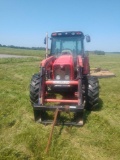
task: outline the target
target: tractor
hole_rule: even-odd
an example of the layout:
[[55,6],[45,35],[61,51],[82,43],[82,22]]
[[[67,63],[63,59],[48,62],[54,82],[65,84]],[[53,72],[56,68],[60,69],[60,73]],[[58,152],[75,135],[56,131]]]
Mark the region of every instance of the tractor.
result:
[[[99,92],[99,83],[97,77],[91,76],[90,73],[89,58],[84,49],[84,38],[88,42],[90,42],[90,35],[85,35],[80,31],[67,31],[63,32],[53,32],[50,37],[51,43],[51,48],[49,54],[47,54],[48,46],[48,34],[44,41],[46,45],[46,57],[40,64],[40,71],[32,76],[30,84],[30,99],[33,109],[35,122],[36,121],[40,122],[44,124],[51,123],[51,121],[45,119],[46,112],[53,111],[54,113],[57,108],[60,112],[73,113],[74,115],[72,121],[68,122],[63,121],[67,125],[77,125],[75,126],[83,125],[84,121],[83,120],[84,111],[87,110],[91,111],[98,108]],[[57,119],[57,123],[59,123],[59,119]]]

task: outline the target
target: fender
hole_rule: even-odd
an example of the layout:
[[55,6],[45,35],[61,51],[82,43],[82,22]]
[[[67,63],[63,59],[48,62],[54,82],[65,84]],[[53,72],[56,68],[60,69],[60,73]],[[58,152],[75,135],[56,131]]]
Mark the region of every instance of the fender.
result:
[[77,61],[78,65],[78,66],[83,67],[83,60],[82,56],[78,56],[78,63]]
[[88,56],[86,56],[84,57],[83,66],[83,74],[88,75],[86,74],[90,74],[90,71],[89,60]]
[[44,60],[40,63],[40,67],[42,67],[46,68],[46,69],[52,65],[56,58],[54,56],[50,56],[50,57]]

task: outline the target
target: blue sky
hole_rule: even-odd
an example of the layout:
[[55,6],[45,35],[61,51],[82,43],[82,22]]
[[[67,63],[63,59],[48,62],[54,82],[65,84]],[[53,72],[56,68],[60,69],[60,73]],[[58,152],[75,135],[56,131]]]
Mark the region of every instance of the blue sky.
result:
[[11,45],[31,47],[40,47],[45,45],[43,43],[46,32],[50,35],[52,32],[56,31],[79,30],[84,32],[84,34],[89,34],[91,37],[91,43],[85,43],[85,50],[94,50],[115,51],[120,51],[120,0],[0,0],[0,44],[5,45]]

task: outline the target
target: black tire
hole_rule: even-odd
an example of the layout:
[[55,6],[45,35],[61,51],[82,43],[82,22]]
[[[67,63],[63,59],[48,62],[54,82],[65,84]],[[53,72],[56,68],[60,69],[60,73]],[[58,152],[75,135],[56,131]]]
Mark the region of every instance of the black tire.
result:
[[40,84],[41,80],[40,73],[36,73],[38,74],[34,74],[32,77],[30,84],[30,99],[32,106],[34,103],[38,103],[39,102],[39,98]]
[[87,80],[87,86],[86,101],[86,110],[91,110],[89,111],[96,110],[98,109],[99,93],[99,85],[98,78],[93,76],[89,76]]
[[[30,100],[33,107],[33,103],[34,104],[38,104],[39,102],[39,98],[40,88],[40,84],[42,79],[40,73],[37,73],[33,75],[30,83]],[[39,110],[35,110],[34,107],[33,108],[34,116],[34,120],[38,122],[41,122],[43,119],[45,112],[46,111]]]

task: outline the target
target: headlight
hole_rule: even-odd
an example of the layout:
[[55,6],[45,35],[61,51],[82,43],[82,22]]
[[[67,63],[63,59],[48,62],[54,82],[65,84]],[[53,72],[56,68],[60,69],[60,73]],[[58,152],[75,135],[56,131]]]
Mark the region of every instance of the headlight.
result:
[[60,75],[57,75],[56,78],[58,80],[60,80]]
[[70,76],[69,78],[69,75],[65,75],[65,80],[69,80]]

